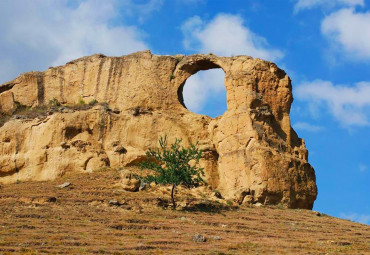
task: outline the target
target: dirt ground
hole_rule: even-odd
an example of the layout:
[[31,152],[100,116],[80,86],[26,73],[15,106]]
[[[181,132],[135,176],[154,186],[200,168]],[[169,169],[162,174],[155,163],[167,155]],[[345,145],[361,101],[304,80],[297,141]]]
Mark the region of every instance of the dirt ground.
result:
[[[218,254],[370,254],[370,226],[332,217],[307,210],[287,209],[276,207],[255,207],[233,205],[230,201],[219,200],[212,196],[212,191],[204,189],[188,192],[180,189],[176,195],[179,207],[176,211],[168,207],[171,188],[158,186],[137,192],[127,192],[118,186],[119,176],[117,170],[106,169],[90,174],[76,174],[65,176],[54,181],[40,182],[27,182],[0,186],[0,254]],[[192,237],[197,234],[204,236],[206,242],[195,242]],[[61,189],[55,186],[69,181],[72,185]]]

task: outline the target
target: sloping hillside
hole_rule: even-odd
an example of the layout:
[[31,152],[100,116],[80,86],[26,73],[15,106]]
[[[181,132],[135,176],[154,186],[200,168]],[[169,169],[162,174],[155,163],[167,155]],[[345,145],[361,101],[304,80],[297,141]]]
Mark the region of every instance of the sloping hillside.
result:
[[[0,254],[42,254],[46,253],[57,254],[370,254],[370,230],[369,226],[335,218],[306,210],[281,209],[274,207],[239,207],[231,205],[231,201],[225,201],[214,198],[212,190],[202,189],[189,195],[180,190],[177,195],[180,209],[174,211],[166,207],[169,197],[169,188],[156,186],[135,193],[124,191],[118,186],[119,176],[117,170],[106,169],[90,174],[76,174],[65,176],[54,181],[42,182],[27,182],[0,186]],[[206,242],[195,242],[192,237],[196,234],[201,234],[206,238]],[[55,186],[70,181],[70,186],[63,188]]]

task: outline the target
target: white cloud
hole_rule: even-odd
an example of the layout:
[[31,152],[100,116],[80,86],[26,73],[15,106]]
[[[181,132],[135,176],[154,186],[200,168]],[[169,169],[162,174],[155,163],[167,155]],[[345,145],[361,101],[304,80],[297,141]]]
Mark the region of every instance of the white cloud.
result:
[[296,97],[301,100],[305,100],[321,109],[328,109],[329,111],[342,125],[347,127],[352,126],[368,126],[370,123],[370,82],[360,82],[350,87],[349,86],[333,85],[330,81],[314,80],[316,81],[303,83],[296,87]]
[[345,52],[349,58],[370,60],[370,12],[359,13],[352,9],[342,9],[329,15],[322,21],[321,28],[322,33],[331,41],[333,46],[337,48],[341,52]]
[[122,18],[118,12],[119,6],[124,6],[127,13],[131,5],[131,12],[139,12],[138,8],[142,6],[145,13],[156,8],[150,4],[161,0],[151,0],[146,5],[134,6],[130,0],[118,2],[114,0],[104,1],[91,0],[72,2],[65,0],[52,0],[48,1],[40,0],[29,1],[25,0],[2,0],[0,4],[0,50],[2,54],[0,64],[0,83],[15,78],[19,73],[34,70],[43,70],[52,65],[60,65],[79,57],[97,53],[102,53],[108,55],[121,55],[148,48],[144,40],[145,36],[137,27],[124,25],[116,22],[118,18]]
[[317,7],[332,8],[339,6],[363,6],[365,5],[364,0],[297,0],[297,2],[294,7],[294,12],[296,13],[302,10],[308,9],[312,9]]
[[352,221],[361,223],[365,224],[370,225],[370,215],[365,214],[351,213],[341,213],[340,216],[340,218],[348,219]]
[[182,26],[182,30],[185,37],[183,43],[186,49],[191,50],[199,51],[203,53],[213,53],[224,56],[237,55],[248,55],[268,60],[276,60],[283,57],[283,53],[280,51],[269,47],[266,39],[254,33],[247,27],[243,23],[243,19],[238,15],[220,14],[208,23],[202,20],[199,16],[195,16],[187,20]]
[[[145,2],[134,0],[107,0],[109,1],[113,1],[116,7],[119,7],[121,12],[127,15],[129,15],[137,17],[140,22],[142,22],[146,20],[152,13],[159,10],[162,6],[165,0],[146,0]],[[99,3],[101,2],[100,0]]]
[[323,129],[322,127],[317,125],[313,125],[309,123],[303,122],[298,122],[293,125],[294,129],[306,131],[313,132],[317,132],[322,130]]
[[199,112],[203,110],[208,97],[209,98],[212,96],[217,96],[226,97],[226,91],[225,87],[224,82],[225,73],[220,69],[212,69],[205,71],[200,71],[193,75],[188,78],[184,87],[183,92],[184,101],[187,108],[191,111],[195,112]]

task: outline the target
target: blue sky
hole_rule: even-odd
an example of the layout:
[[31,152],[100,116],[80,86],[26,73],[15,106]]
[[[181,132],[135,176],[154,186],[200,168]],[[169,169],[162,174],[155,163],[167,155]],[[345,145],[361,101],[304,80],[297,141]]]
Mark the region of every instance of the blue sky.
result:
[[[294,101],[291,112],[292,125],[305,141],[310,153],[309,161],[315,167],[319,192],[314,209],[334,216],[370,224],[370,36],[370,1],[366,0],[190,0],[107,0],[103,1],[93,0],[78,1],[58,0],[1,0],[0,5],[0,83],[13,79],[21,73],[33,70],[45,70],[50,66],[61,65],[78,57],[99,53],[115,56],[123,55],[140,50],[149,49],[156,54],[176,54],[211,53],[227,56],[244,54],[276,62],[292,78]],[[219,70],[200,72],[188,79],[184,91],[185,103],[191,111],[212,116],[222,115],[226,108],[225,90],[223,84],[223,72]]]

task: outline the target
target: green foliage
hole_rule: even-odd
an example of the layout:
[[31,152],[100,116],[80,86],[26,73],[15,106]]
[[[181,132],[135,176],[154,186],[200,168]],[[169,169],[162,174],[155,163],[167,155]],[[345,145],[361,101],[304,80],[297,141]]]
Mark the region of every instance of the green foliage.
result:
[[[143,169],[149,169],[154,171],[155,175],[148,175],[143,179],[148,182],[154,182],[160,184],[174,184],[177,186],[182,184],[189,188],[196,186],[205,181],[200,177],[204,175],[203,169],[198,167],[199,162],[203,152],[197,149],[197,144],[192,144],[187,148],[180,146],[182,139],[176,139],[174,143],[168,147],[167,142],[167,136],[159,138],[160,149],[149,149],[146,153],[148,159],[138,165]],[[193,160],[192,164],[189,163]]]
[[175,75],[173,74],[170,75],[170,80],[174,79],[175,77]]
[[82,100],[84,99],[80,97],[78,103],[80,105],[85,105],[86,104],[84,100]]
[[88,104],[91,106],[93,106],[97,104],[99,102],[95,99],[91,100]]
[[202,151],[197,149],[198,143],[194,144],[190,144],[190,146],[186,148],[180,145],[182,139],[176,139],[174,143],[169,146],[167,144],[167,135],[160,137],[159,142],[160,148],[154,149],[149,149],[146,153],[147,159],[139,164],[140,168],[152,170],[155,174],[150,174],[143,178],[142,179],[147,182],[154,182],[158,184],[172,184],[171,199],[172,197],[173,208],[177,207],[176,206],[173,195],[175,187],[181,184],[189,188],[196,186],[204,182],[203,178],[204,174],[203,168],[198,167],[202,155]]
[[231,200],[227,200],[226,202],[228,206],[229,204],[229,206],[233,205],[233,202]]
[[61,103],[54,97],[53,99],[49,100],[49,106],[61,106]]

